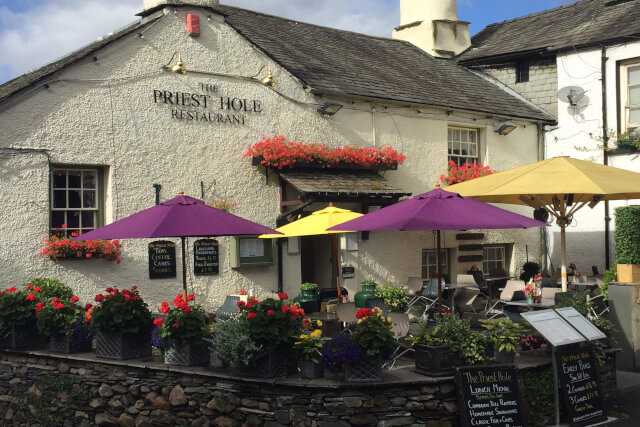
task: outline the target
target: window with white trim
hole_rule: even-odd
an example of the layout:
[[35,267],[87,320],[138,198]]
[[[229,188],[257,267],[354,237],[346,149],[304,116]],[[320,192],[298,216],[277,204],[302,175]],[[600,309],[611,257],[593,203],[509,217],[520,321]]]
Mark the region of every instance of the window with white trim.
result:
[[56,233],[58,229],[65,225],[67,233],[78,231],[85,233],[98,227],[101,222],[101,193],[100,189],[101,179],[101,168],[80,168],[54,167],[51,179],[51,209],[50,216],[51,220],[50,227],[52,233]]
[[[422,278],[426,280],[437,277],[437,268],[436,249],[422,249]],[[448,275],[448,251],[445,249],[441,249],[441,271],[443,275]]]
[[507,270],[506,265],[506,249],[504,245],[497,245],[493,246],[483,246],[483,268],[482,270],[484,274],[490,274],[494,271],[501,270]]
[[620,101],[621,123],[621,129],[622,133],[634,129],[640,130],[640,59],[636,59],[623,62],[620,67]]
[[465,163],[479,163],[479,131],[476,129],[457,127],[448,127],[448,159],[455,162],[458,166]]

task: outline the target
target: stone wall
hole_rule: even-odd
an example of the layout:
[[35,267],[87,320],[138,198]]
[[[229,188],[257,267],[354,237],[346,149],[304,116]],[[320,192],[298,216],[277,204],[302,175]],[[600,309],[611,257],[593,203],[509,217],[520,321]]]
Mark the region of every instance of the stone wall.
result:
[[515,63],[508,63],[501,65],[481,67],[481,71],[498,80],[529,100],[542,108],[549,113],[557,117],[558,113],[558,103],[557,99],[558,81],[557,67],[555,57],[538,60],[530,64],[529,73],[529,81],[520,83],[516,83],[516,67]]
[[384,384],[368,385],[341,384],[329,380],[311,385],[308,380],[264,380],[229,376],[198,368],[168,369],[162,365],[137,361],[117,362],[92,360],[86,356],[47,355],[43,353],[24,354],[0,352],[0,425],[32,425],[87,426],[91,425],[135,427],[192,425],[197,426],[316,426],[320,427],[357,425],[390,426],[418,425],[435,427],[457,425],[457,407],[454,381],[451,377],[438,380],[420,376],[409,382],[390,381]]

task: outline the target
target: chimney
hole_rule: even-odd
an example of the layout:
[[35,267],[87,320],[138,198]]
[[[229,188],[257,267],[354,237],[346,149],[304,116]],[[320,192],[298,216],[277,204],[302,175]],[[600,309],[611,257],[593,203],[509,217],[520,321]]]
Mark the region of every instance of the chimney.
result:
[[401,25],[394,29],[392,37],[396,39],[405,40],[410,42],[433,56],[446,57],[452,57],[464,51],[471,45],[468,22],[458,20],[456,0],[400,0]]
[[201,7],[215,7],[219,6],[219,0],[143,0],[143,7],[145,11],[159,6],[167,5],[176,6],[181,5]]

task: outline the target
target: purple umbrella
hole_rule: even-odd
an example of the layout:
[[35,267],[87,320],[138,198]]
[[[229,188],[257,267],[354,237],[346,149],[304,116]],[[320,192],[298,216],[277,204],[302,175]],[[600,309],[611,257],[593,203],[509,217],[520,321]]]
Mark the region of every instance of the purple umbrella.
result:
[[74,238],[71,240],[89,240],[170,237],[180,237],[182,242],[183,286],[185,297],[187,293],[186,276],[185,243],[185,237],[229,236],[234,235],[256,235],[268,233],[281,234],[274,230],[224,211],[207,206],[203,201],[187,196],[181,195],[150,208],[139,212],[105,226]]
[[440,248],[440,230],[493,229],[528,228],[548,225],[548,224],[481,202],[472,199],[464,198],[458,194],[449,192],[437,188],[435,189],[365,215],[361,217],[330,228],[327,230],[362,231],[387,230],[416,231],[432,230],[437,231],[437,245],[438,297],[442,298],[441,279]]

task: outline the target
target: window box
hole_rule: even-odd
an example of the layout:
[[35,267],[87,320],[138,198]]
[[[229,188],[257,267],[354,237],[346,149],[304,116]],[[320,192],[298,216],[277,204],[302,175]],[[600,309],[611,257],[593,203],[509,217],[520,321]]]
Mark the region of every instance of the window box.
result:
[[[338,169],[361,170],[378,170],[382,171],[389,170],[398,170],[398,163],[368,166],[342,162],[330,164],[318,162],[296,162],[287,168],[294,169]],[[252,166],[259,166],[274,167],[272,166],[263,164],[264,158],[263,156],[259,156],[255,157],[252,157]]]

